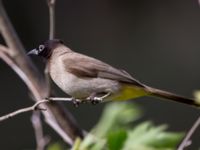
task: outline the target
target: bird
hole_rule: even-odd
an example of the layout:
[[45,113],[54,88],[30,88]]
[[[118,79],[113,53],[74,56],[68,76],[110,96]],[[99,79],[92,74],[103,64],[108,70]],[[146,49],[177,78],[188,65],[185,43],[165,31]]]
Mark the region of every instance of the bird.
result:
[[43,57],[47,61],[47,65],[49,72],[51,78],[58,87],[68,95],[72,97],[73,101],[76,106],[81,102],[90,102],[94,104],[101,102],[112,101],[121,101],[133,99],[141,97],[148,96],[162,98],[173,101],[186,104],[191,106],[198,107],[200,106],[195,100],[169,92],[148,86],[132,77],[129,73],[124,70],[116,68],[102,61],[97,59],[74,51],[67,47],[62,40],[58,39],[53,39],[51,40],[47,40],[43,42],[37,47],[28,52],[27,55],[34,55]]

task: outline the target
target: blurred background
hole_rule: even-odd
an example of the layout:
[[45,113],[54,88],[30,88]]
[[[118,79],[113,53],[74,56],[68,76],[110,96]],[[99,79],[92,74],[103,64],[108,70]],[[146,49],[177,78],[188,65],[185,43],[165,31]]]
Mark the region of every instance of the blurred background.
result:
[[[115,0],[57,0],[56,7],[56,37],[62,39],[69,47],[78,52],[92,56],[102,60],[118,68],[122,68],[126,70],[136,78],[148,85],[184,95],[188,97],[192,97],[194,91],[200,89],[200,20],[200,8],[197,0]],[[37,46],[41,41],[48,39],[48,8],[45,0],[22,0],[18,1],[8,0],[3,0],[4,4],[8,14],[13,24],[27,51]],[[184,105],[147,97],[149,98],[140,98],[133,101],[139,105],[144,110],[144,116],[142,120],[151,120],[157,124],[168,124],[171,131],[187,131],[192,125],[196,119],[200,115],[199,110]],[[30,100],[27,88],[24,84],[18,77],[4,62],[0,60],[0,115],[2,115],[20,108],[32,105],[34,103]],[[35,148],[34,134],[30,120],[31,113],[27,113],[0,123],[0,148],[9,150],[13,149],[20,150]],[[94,105],[81,105],[78,109],[73,107],[72,104],[66,103],[64,105],[71,111],[82,128],[88,130],[97,122],[104,104]],[[62,140],[45,124],[45,133],[51,135],[53,140],[57,141]],[[193,146],[199,148],[200,130],[194,134]],[[34,57],[33,60],[42,72],[44,64],[41,59]],[[63,92],[54,85],[54,88],[59,96],[66,96]],[[1,37],[0,42],[4,42]]]

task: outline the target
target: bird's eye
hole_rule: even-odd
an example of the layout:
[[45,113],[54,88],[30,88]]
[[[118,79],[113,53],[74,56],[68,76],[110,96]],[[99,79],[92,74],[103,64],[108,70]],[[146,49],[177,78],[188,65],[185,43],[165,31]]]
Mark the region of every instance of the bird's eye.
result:
[[44,50],[45,46],[43,45],[39,45],[39,50],[40,52]]

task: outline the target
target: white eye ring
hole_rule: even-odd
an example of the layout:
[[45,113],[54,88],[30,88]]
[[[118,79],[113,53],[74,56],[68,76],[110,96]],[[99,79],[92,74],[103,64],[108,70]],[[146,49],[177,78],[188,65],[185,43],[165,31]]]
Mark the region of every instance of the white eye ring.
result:
[[40,52],[44,50],[45,46],[43,45],[39,45],[39,50]]

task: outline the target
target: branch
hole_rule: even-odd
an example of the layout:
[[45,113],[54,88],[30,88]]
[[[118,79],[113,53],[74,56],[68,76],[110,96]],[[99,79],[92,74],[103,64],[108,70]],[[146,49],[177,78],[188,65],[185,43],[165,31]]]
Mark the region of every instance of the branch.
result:
[[20,114],[31,111],[38,110],[48,110],[45,108],[39,108],[39,105],[43,104],[41,103],[46,103],[58,101],[65,101],[72,102],[73,98],[56,99],[51,98],[53,99],[47,100],[49,99],[44,99],[37,102],[33,105],[32,106],[20,109],[13,112],[5,115],[1,117],[0,118],[0,122],[13,117]]
[[177,150],[184,150],[184,148],[189,147],[187,146],[191,145],[192,142],[191,138],[194,133],[196,130],[200,125],[200,115],[197,120],[195,122],[191,128],[187,133],[185,137],[179,146]]
[[25,54],[23,50],[24,48],[16,34],[14,28],[12,26],[11,22],[10,22],[6,13],[3,6],[2,1],[3,0],[0,0],[0,20],[1,24],[0,31],[3,36],[3,37],[10,48],[12,49],[19,50],[17,51],[10,51],[12,54],[12,56],[16,56],[16,57],[20,54],[22,53]]
[[[42,124],[41,122],[40,113],[33,113],[31,120],[32,124],[34,128],[36,140],[37,146],[37,150],[44,150],[48,142],[43,134]],[[55,4],[55,0],[47,0],[47,2],[49,10],[49,39],[53,39],[55,34]],[[51,81],[50,79],[48,66],[46,64],[44,74],[45,74],[45,78],[47,82],[48,87],[48,94],[49,96],[52,91],[51,90]]]
[[50,138],[48,136],[44,136],[43,134],[43,130],[40,115],[41,117],[41,113],[37,111],[34,111],[32,115],[31,120],[35,133],[36,140],[37,146],[36,150],[44,150],[46,146],[50,141]]
[[[30,83],[32,87],[31,89],[27,82],[25,82],[32,93],[35,101],[38,101],[45,97],[48,97],[49,95],[48,91],[49,87],[44,78],[36,69],[31,61],[25,54],[24,48],[23,47],[18,37],[7,16],[5,11],[1,0],[0,1],[0,31],[5,41],[9,47],[7,54],[3,56],[9,56],[6,58],[10,58],[13,62],[17,67],[21,69],[21,70]],[[83,137],[83,135],[82,131],[78,126],[76,122],[72,117],[71,113],[67,111],[64,107],[59,104],[61,103],[46,103],[48,104],[43,104],[50,111],[42,111],[45,117],[46,122],[68,143],[71,145],[78,135],[78,137]],[[12,69],[16,71],[16,69],[11,65]]]
[[[48,7],[49,11],[49,38],[50,40],[55,38],[55,8],[56,0],[47,0]],[[49,93],[50,93],[52,92],[50,86],[51,88],[51,81],[50,79],[48,66],[46,64],[44,74],[45,74],[45,78],[49,87]]]
[[56,0],[47,0],[48,5],[49,9],[49,39],[54,39],[55,35],[55,6]]
[[[36,69],[28,57],[26,56],[24,48],[19,39],[17,36],[17,35],[5,11],[1,0],[0,1],[0,31],[5,41],[10,49],[9,48],[8,54],[14,59],[16,64],[21,68],[23,68],[23,72],[29,77],[29,79],[35,78],[36,82],[34,85],[33,83],[34,87],[38,88],[37,87],[37,82],[44,82],[45,81],[40,78],[42,78],[40,74],[36,71]],[[47,90],[44,85],[46,84],[44,83],[42,83],[41,86],[43,85],[44,90],[41,91],[43,91]],[[36,98],[38,98],[37,96]],[[38,80],[40,81],[37,81]]]
[[0,122],[1,122],[8,119],[20,114],[36,110],[45,110],[47,109],[39,108],[38,106],[43,103],[49,102],[49,100],[42,100],[35,103],[35,104],[29,107],[23,108],[15,111],[11,113],[5,115],[1,117],[0,118]]
[[[46,85],[45,81],[42,77],[38,72],[29,58],[26,56],[24,48],[17,35],[5,11],[1,0],[0,1],[0,31],[5,41],[9,48],[8,51],[9,56],[14,60],[15,60],[16,65],[23,70],[24,74],[26,74],[26,75],[37,91],[37,93],[46,93],[46,92],[48,88]],[[38,96],[34,98],[36,99],[40,99],[40,96]],[[39,85],[42,86],[43,89],[39,88]],[[41,91],[39,91],[39,89],[43,90]],[[36,96],[35,94],[34,96]]]
[[4,60],[17,74],[24,82],[32,92],[35,97],[40,97],[39,93],[38,92],[35,88],[32,83],[28,78],[24,72],[17,66],[12,57],[10,57],[8,52],[11,51],[10,49],[0,44],[0,58]]

